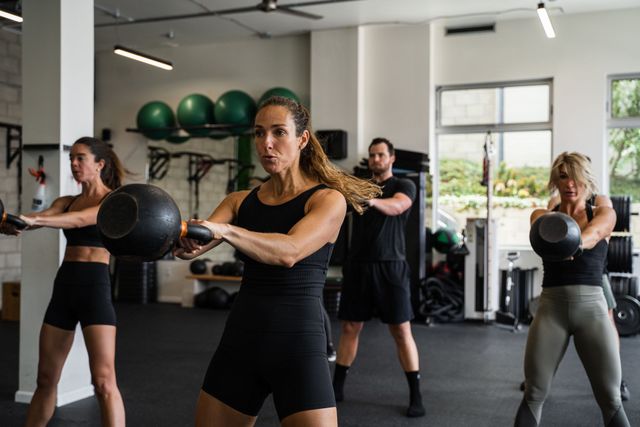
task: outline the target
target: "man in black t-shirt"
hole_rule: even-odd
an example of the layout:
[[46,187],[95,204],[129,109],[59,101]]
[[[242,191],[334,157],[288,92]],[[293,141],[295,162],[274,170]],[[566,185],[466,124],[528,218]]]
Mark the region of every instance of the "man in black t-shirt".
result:
[[353,225],[349,255],[343,270],[344,277],[338,317],[342,320],[342,331],[339,344],[333,382],[336,401],[344,399],[343,388],[347,372],[356,355],[359,336],[365,322],[377,313],[383,323],[387,324],[396,345],[400,361],[409,382],[410,402],[406,416],[417,417],[425,415],[419,385],[419,361],[417,349],[411,330],[410,321],[413,317],[410,299],[410,272],[405,257],[405,227],[411,207],[416,195],[416,188],[412,181],[393,177],[392,166],[395,159],[393,146],[386,138],[375,138],[369,146],[369,168],[372,172],[374,181],[384,189],[380,197],[368,201],[369,209],[362,215],[353,215]]

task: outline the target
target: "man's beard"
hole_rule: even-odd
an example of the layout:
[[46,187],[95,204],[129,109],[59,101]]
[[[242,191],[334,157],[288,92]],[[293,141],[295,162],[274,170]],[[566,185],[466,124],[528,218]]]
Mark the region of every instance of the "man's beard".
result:
[[385,174],[390,168],[376,167],[378,168],[370,168],[373,175],[376,176],[380,176]]

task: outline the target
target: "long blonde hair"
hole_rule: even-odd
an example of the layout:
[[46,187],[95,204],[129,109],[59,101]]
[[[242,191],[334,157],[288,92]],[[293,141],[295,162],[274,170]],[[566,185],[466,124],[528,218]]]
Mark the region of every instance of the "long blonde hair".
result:
[[557,184],[560,179],[560,175],[564,167],[564,172],[573,180],[584,185],[587,193],[586,200],[598,193],[598,189],[595,177],[591,169],[591,160],[585,155],[578,152],[569,152],[565,151],[556,157],[551,168],[548,188],[551,194],[555,193],[557,189]]
[[367,200],[374,198],[382,193],[380,187],[371,182],[357,178],[342,171],[336,167],[330,162],[312,129],[309,111],[301,104],[290,98],[275,96],[269,98],[260,104],[258,111],[268,106],[280,106],[286,108],[291,114],[296,127],[296,136],[300,137],[306,129],[310,135],[309,141],[301,152],[300,159],[300,167],[305,175],[322,183],[340,192],[357,213],[364,212]]

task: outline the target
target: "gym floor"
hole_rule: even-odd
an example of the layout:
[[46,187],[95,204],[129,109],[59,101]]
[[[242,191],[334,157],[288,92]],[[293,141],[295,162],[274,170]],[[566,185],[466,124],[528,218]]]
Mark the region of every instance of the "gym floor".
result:
[[[406,380],[398,364],[393,344],[386,328],[376,320],[368,323],[363,332],[358,357],[349,374],[345,388],[345,401],[338,405],[339,424],[344,427],[376,426],[391,427],[435,425],[440,426],[511,426],[521,397],[522,362],[527,330],[514,333],[497,327],[471,323],[428,326],[414,325],[413,330],[421,356],[423,397],[427,412],[426,418],[409,419],[402,415],[409,396]],[[227,311],[188,309],[169,304],[134,305],[121,303],[116,306],[119,322],[117,360],[118,381],[126,405],[128,426],[192,426],[195,403],[202,378],[222,332]],[[586,376],[571,344],[554,382],[552,393],[544,408],[542,426],[602,426],[602,421]],[[0,427],[21,426],[28,406],[12,402],[18,384],[18,352],[19,328],[17,323],[0,322]],[[640,424],[640,336],[622,339],[622,371],[631,391],[631,400],[624,404],[631,426]],[[57,409],[50,426],[100,426],[99,409],[95,399],[90,398]],[[280,426],[272,404],[268,399],[255,426],[263,427]],[[338,321],[333,320],[334,337],[338,337]]]

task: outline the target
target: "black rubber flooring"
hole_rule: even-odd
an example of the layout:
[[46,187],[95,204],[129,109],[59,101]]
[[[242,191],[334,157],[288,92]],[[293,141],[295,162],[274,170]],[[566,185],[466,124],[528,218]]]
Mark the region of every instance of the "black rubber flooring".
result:
[[[414,325],[414,333],[420,352],[423,394],[427,412],[426,418],[408,419],[402,414],[408,399],[406,380],[399,365],[391,338],[385,326],[376,321],[367,323],[362,335],[359,354],[349,374],[345,389],[346,400],[338,405],[339,423],[343,427],[463,426],[511,426],[521,395],[518,387],[522,377],[522,362],[526,331],[512,333],[494,326],[469,323],[430,326]],[[227,312],[180,308],[176,305],[162,304],[141,305],[119,304],[117,308],[119,323],[116,361],[119,385],[124,398],[129,426],[192,426],[196,399],[204,372],[221,334]],[[556,377],[551,395],[544,408],[542,426],[602,426],[602,421],[585,374],[571,345]],[[22,426],[27,406],[12,401],[18,382],[18,323],[0,322],[0,427]],[[624,405],[632,425],[640,425],[640,336],[622,339],[623,374],[632,392],[631,400]],[[57,409],[50,426],[99,426],[99,410],[95,399],[90,398]],[[272,403],[267,400],[256,425],[262,427],[279,425]],[[333,322],[334,335],[338,336],[339,323]]]

